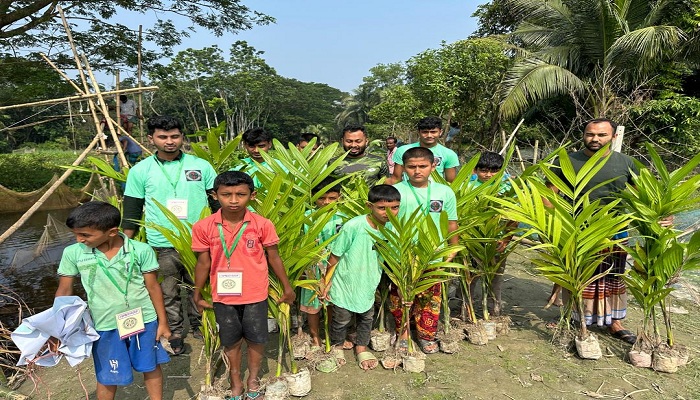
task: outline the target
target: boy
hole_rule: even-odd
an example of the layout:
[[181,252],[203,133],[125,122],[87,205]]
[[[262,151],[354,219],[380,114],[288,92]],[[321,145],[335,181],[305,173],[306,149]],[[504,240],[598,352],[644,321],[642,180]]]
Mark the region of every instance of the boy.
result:
[[321,144],[321,139],[317,134],[311,133],[301,133],[298,142],[296,146],[299,151],[303,150],[314,138],[316,141],[312,150],[315,153]]
[[99,400],[114,400],[117,386],[131,385],[133,379],[132,369],[144,373],[144,382],[150,399],[162,399],[163,378],[160,364],[169,361],[169,357],[160,345],[159,339],[163,337],[167,339],[170,335],[161,289],[157,279],[158,265],[154,251],[147,244],[131,240],[119,230],[121,217],[118,209],[108,203],[93,201],[79,206],[69,214],[66,223],[76,237],[77,243],[66,248],[63,253],[58,270],[59,282],[55,297],[72,295],[75,278],[79,276],[88,298],[90,312],[100,337],[94,344],[92,351],[94,359],[97,387],[96,393]]
[[[312,342],[312,346],[321,346],[320,331],[320,312],[321,306],[318,298],[313,298],[314,293],[310,290],[302,288],[301,292],[300,311],[307,313],[307,321]],[[341,214],[337,213],[326,223],[317,239],[318,243],[323,243],[339,232],[343,224],[343,219]],[[320,209],[339,200],[341,195],[341,186],[337,184],[329,189],[315,201],[316,207]],[[312,195],[316,195],[320,191],[327,186],[333,183],[336,180],[328,176],[312,189]],[[319,279],[321,276],[321,267],[325,270],[326,261],[324,260],[318,265],[314,266],[314,276],[310,279]],[[307,216],[313,211],[309,210]],[[305,234],[308,229],[305,227]]]
[[[284,293],[280,301],[291,304],[295,297],[277,249],[278,237],[271,221],[247,210],[248,204],[256,195],[252,178],[241,171],[227,171],[217,176],[214,183],[214,196],[221,204],[221,210],[194,224],[192,231],[192,248],[197,257],[194,298],[200,313],[203,308],[213,308],[219,329],[219,334],[230,369],[232,399],[244,399],[244,390],[241,375],[241,349],[244,338],[247,344],[248,373],[246,399],[255,399],[262,396],[259,386],[258,377],[268,336],[267,325],[268,267],[272,269],[283,285]],[[211,285],[213,305],[203,299],[200,291],[205,285],[208,277]]]
[[[482,152],[470,179],[469,185],[474,188],[478,187],[487,182],[503,168],[504,159],[500,154],[488,151]],[[506,258],[502,255],[497,255],[495,260],[501,264],[496,275],[493,279],[492,284],[492,295],[488,300],[489,311],[495,316],[499,316],[501,309],[501,291],[503,280],[503,275],[506,263]],[[511,190],[511,185],[508,179],[509,175],[506,172],[498,184],[497,195],[502,196],[507,195]],[[504,252],[513,236],[509,235],[498,241],[496,250],[500,253]],[[504,231],[507,232],[511,231],[517,227],[517,223],[510,221],[506,221],[504,225]],[[470,292],[475,293],[479,277],[472,282]]]
[[[395,186],[401,194],[402,199],[399,217],[410,216],[417,209],[422,209],[424,213],[429,214],[439,227],[441,213],[446,211],[449,223],[447,232],[452,232],[458,229],[457,219],[456,196],[449,186],[430,181],[429,177],[436,167],[435,159],[431,150],[424,147],[413,147],[404,152],[402,160],[403,168],[408,177],[408,181],[399,182]],[[426,291],[417,296],[412,309],[412,314],[415,320],[419,342],[422,351],[427,354],[437,353],[438,345],[435,339],[441,307],[441,284],[437,283]],[[395,287],[390,292],[391,305],[390,309],[397,322],[396,327],[401,328],[402,314],[401,302]],[[458,244],[458,236],[450,237],[450,244]],[[447,261],[451,261],[455,255],[448,256]],[[400,337],[402,341],[410,338]]]
[[[332,277],[322,299],[328,298],[333,304],[333,312],[330,333],[331,344],[339,347],[343,345],[352,316],[356,316],[356,329],[355,350],[360,368],[367,370],[376,368],[378,360],[371,352],[367,351],[373,322],[375,292],[379,284],[382,272],[375,247],[375,242],[368,232],[379,235],[378,226],[384,226],[388,221],[387,210],[395,215],[398,214],[401,197],[397,189],[389,185],[376,185],[369,191],[367,205],[370,210],[369,214],[355,217],[346,222],[341,229],[339,235],[330,247],[331,254],[328,262],[329,266],[326,275]],[[336,348],[335,355],[340,365],[344,365],[345,361],[342,349]]]
[[394,182],[401,182],[403,179],[404,168],[403,161],[403,154],[408,150],[412,148],[421,147],[431,150],[434,156],[437,172],[444,177],[447,182],[452,182],[456,176],[456,169],[459,165],[459,160],[457,154],[452,150],[438,143],[438,139],[442,136],[442,122],[440,118],[436,117],[427,117],[420,120],[417,124],[417,128],[419,132],[419,142],[406,145],[397,149],[393,156],[393,160],[395,164],[393,174]]
[[[272,169],[263,158],[260,152],[268,152],[272,147],[272,135],[263,128],[258,127],[249,129],[243,133],[242,140],[245,148],[248,153],[249,157],[242,159],[243,164],[234,167],[229,170],[234,171],[243,171],[252,177],[256,189],[263,185],[257,177],[258,167],[255,162],[268,169]],[[278,161],[278,165],[286,172],[286,168]]]

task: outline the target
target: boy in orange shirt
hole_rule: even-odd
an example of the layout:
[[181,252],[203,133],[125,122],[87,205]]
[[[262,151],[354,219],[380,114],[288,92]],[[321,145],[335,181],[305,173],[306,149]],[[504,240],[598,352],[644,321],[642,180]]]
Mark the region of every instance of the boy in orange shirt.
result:
[[249,373],[245,398],[250,399],[262,398],[258,379],[268,335],[267,327],[268,267],[274,272],[284,287],[284,294],[279,301],[291,304],[295,297],[277,249],[278,237],[271,221],[247,210],[248,203],[256,197],[252,177],[240,171],[227,171],[217,176],[214,182],[214,198],[220,202],[222,208],[214,214],[194,224],[192,231],[192,249],[198,255],[195,271],[195,288],[203,288],[208,278],[211,284],[213,305],[203,300],[199,290],[195,290],[194,299],[200,311],[205,307],[214,309],[220,337],[230,368],[232,399],[241,400],[245,397],[241,373],[242,343],[244,338],[248,347],[247,362]]

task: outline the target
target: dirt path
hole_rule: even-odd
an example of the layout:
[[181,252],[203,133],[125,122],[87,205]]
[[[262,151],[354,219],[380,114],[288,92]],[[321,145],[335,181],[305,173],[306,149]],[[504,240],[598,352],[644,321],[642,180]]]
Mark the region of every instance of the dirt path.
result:
[[[335,373],[325,374],[314,372],[312,376],[312,390],[306,400],[351,399],[622,399],[700,399],[700,363],[695,359],[699,356],[700,314],[697,305],[684,300],[676,302],[690,313],[674,315],[677,342],[687,345],[691,351],[691,362],[677,373],[670,375],[633,367],[624,360],[630,346],[599,331],[604,357],[596,361],[582,360],[551,343],[552,332],[545,327],[547,321],[558,318],[558,309],[543,310],[542,306],[549,293],[550,285],[543,278],[536,277],[526,258],[516,255],[509,260],[503,292],[506,313],[513,319],[512,332],[484,346],[476,346],[463,341],[460,353],[428,355],[424,374],[412,374],[381,369],[365,372],[358,368],[350,351],[345,352],[348,364]],[[79,380],[84,383],[90,400],[94,398],[94,378],[91,359],[81,364],[80,375],[63,361],[58,367],[42,369],[36,375],[38,386],[32,398],[40,399],[49,398],[56,400],[72,400],[86,398]],[[188,337],[186,354],[176,357],[164,367],[165,381],[165,399],[183,400],[196,398],[203,376],[203,367],[197,362],[202,343]],[[147,399],[142,379],[137,377],[133,386],[118,390],[117,399]],[[276,336],[272,336],[267,351],[267,375],[276,369]],[[641,324],[641,312],[631,301],[626,327],[635,329]],[[29,395],[33,390],[32,381],[26,381],[18,391]]]

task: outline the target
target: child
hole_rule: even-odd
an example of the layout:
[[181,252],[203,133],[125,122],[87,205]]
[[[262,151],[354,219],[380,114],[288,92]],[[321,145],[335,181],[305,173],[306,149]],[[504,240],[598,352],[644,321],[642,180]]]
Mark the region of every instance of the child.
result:
[[[312,346],[321,346],[320,331],[320,312],[321,306],[318,298],[313,298],[313,292],[307,289],[302,288],[301,292],[300,311],[307,313],[307,321],[312,342]],[[323,243],[339,232],[343,224],[343,220],[342,215],[336,213],[323,228],[317,240],[319,243]],[[341,186],[337,184],[329,189],[315,201],[316,207],[321,208],[338,201],[341,195]],[[327,186],[333,183],[335,179],[327,177],[312,189],[313,196]],[[318,279],[321,277],[321,268],[315,265],[313,278]],[[326,264],[324,259],[321,263]],[[307,215],[311,213],[310,210]]]
[[66,223],[76,237],[77,243],[66,248],[63,253],[58,270],[59,282],[55,297],[72,295],[75,278],[79,276],[87,295],[91,314],[100,338],[94,343],[92,351],[97,382],[97,398],[101,400],[114,399],[117,387],[131,384],[133,380],[132,368],[143,373],[145,386],[150,399],[162,399],[163,379],[160,364],[169,361],[169,356],[161,347],[159,341],[160,337],[169,338],[170,334],[161,289],[157,279],[158,264],[155,253],[148,244],[128,239],[118,228],[122,219],[119,210],[108,203],[93,201],[79,206],[69,214]]
[[[500,154],[487,151],[481,153],[479,160],[476,165],[469,183],[473,187],[478,187],[487,182],[503,168],[504,159]],[[496,316],[500,316],[501,306],[501,290],[506,262],[505,256],[498,255],[495,260],[501,264],[492,282],[492,293],[488,301],[488,306],[492,314]],[[498,185],[497,195],[501,196],[505,195],[511,191],[511,186],[508,180],[509,175],[505,172],[502,178]],[[513,235],[509,235],[498,241],[497,250],[500,254],[505,250]],[[506,221],[503,228],[506,232],[511,231],[517,227],[517,223],[510,221]],[[479,278],[472,281],[470,292],[473,293]]]
[[[195,270],[195,302],[200,311],[204,308],[213,308],[219,329],[219,334],[230,369],[232,399],[244,399],[244,390],[241,375],[241,349],[244,338],[247,344],[247,363],[249,373],[245,398],[254,399],[262,396],[259,386],[258,377],[268,336],[267,326],[268,266],[273,271],[283,285],[284,293],[280,301],[291,304],[295,297],[277,249],[278,237],[271,221],[247,210],[248,204],[256,195],[252,178],[241,171],[229,171],[216,176],[213,196],[221,203],[221,209],[214,214],[194,224],[192,231],[192,249],[198,255]],[[199,289],[205,286],[208,277],[211,286],[213,305],[204,300]]]
[[[439,227],[441,212],[446,211],[449,223],[447,232],[452,232],[458,229],[456,199],[455,195],[450,187],[429,180],[430,175],[436,168],[434,156],[430,149],[422,147],[413,147],[404,152],[402,162],[404,170],[408,177],[408,181],[399,182],[395,186],[401,194],[402,199],[399,217],[410,216],[417,209],[421,209],[431,217]],[[416,323],[417,333],[421,350],[427,354],[436,353],[439,348],[435,339],[441,307],[441,285],[440,282],[418,296],[413,304],[412,313]],[[401,304],[396,288],[392,288],[390,295],[391,304],[390,309],[395,318],[397,329],[400,329],[403,314]],[[408,337],[401,337],[400,347],[406,348]],[[458,236],[450,237],[450,244],[458,244]],[[451,261],[455,255],[448,256],[447,261]]]
[[419,142],[406,145],[398,148],[393,155],[394,166],[393,177],[394,182],[400,182],[404,179],[403,175],[405,168],[403,161],[403,156],[405,152],[412,148],[421,147],[429,149],[433,154],[437,172],[444,177],[447,182],[452,182],[456,176],[456,169],[459,165],[459,160],[457,154],[452,150],[440,144],[438,140],[442,135],[442,122],[440,118],[436,117],[427,117],[422,119],[417,123],[417,127],[419,134]]
[[[255,188],[260,188],[262,184],[257,177],[258,166],[256,165],[256,161],[260,166],[271,169],[261,154],[261,152],[268,152],[272,147],[272,135],[263,128],[250,128],[243,133],[242,140],[245,148],[248,153],[249,157],[245,158],[241,160],[244,164],[236,166],[230,170],[237,171],[241,170],[247,173],[253,179]],[[286,171],[286,168],[278,161],[279,166]]]
[[[398,212],[401,198],[399,192],[391,185],[376,185],[369,191],[367,204],[371,213],[353,218],[346,222],[341,229],[339,235],[330,247],[329,267],[326,275],[332,277],[322,299],[328,298],[333,304],[333,313],[330,333],[331,345],[342,346],[347,333],[347,329],[353,315],[356,317],[356,329],[355,350],[360,368],[366,370],[375,369],[379,362],[371,352],[367,351],[373,322],[375,292],[379,284],[382,272],[375,247],[375,242],[368,232],[379,235],[378,226],[383,226],[388,222],[387,209],[396,216]],[[344,364],[345,360],[342,349],[336,348],[335,355],[340,365]]]

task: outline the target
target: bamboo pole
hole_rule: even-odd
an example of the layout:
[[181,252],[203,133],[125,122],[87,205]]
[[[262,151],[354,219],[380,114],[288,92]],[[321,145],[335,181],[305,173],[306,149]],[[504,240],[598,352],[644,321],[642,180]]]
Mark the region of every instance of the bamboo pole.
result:
[[[62,103],[67,101],[91,99],[97,97],[97,94],[88,92],[86,94],[82,94],[66,97],[55,99],[39,101],[14,105],[2,106],[1,105],[0,110],[4,110],[11,109],[34,106],[47,105]],[[146,86],[148,87],[123,89],[118,91],[106,91],[102,92],[102,95],[107,95],[133,93],[140,91],[153,91],[158,90],[158,86]]]
[[533,155],[533,164],[537,164],[538,154],[539,140],[535,140]]
[[[142,25],[139,25],[138,43],[137,60],[137,76],[138,88],[142,88],[142,64],[141,60],[142,54]],[[139,129],[140,137],[141,141],[144,141],[143,110],[143,106],[142,104],[143,98],[142,93],[140,90],[138,93],[138,109]]]
[[[81,89],[61,70],[44,54],[40,53],[43,59],[57,72],[70,84],[80,93],[83,93],[82,89]],[[110,115],[106,115],[105,118],[111,120],[113,124],[117,126],[121,131],[121,132],[129,137],[135,141],[141,148],[146,154],[152,154],[152,152],[138,141],[128,134],[128,132],[120,126],[115,123],[117,122],[113,120]],[[95,114],[92,116],[95,120],[96,126],[98,131],[100,131],[99,126],[99,120]],[[89,108],[93,109],[95,106],[91,98],[87,100]],[[102,92],[103,94],[107,94],[112,92]],[[124,92],[127,90],[123,90],[119,92]],[[159,87],[154,87],[157,89]]]
[[[82,58],[85,65],[85,68],[95,91],[98,96],[99,103],[103,115],[109,115],[109,111],[103,96],[86,57],[83,53]],[[126,159],[116,131],[113,122],[108,117],[106,125],[109,129],[115,144],[119,157],[119,159],[123,167],[128,167],[128,163]]]
[[516,153],[518,157],[521,168],[521,172],[525,170],[525,166],[524,161],[522,157],[522,155],[518,146],[515,146]]
[[[69,176],[74,170],[73,168],[68,168],[48,190],[37,200],[35,204],[26,211],[20,219],[3,233],[0,237],[0,245],[28,220],[34,213],[54,192]],[[99,132],[88,146],[78,157],[71,166],[76,166],[80,164],[97,143],[100,135]]]
[[17,126],[8,127],[0,129],[0,132],[7,131],[13,131],[29,127],[46,123],[66,118],[69,116],[58,116],[56,117],[48,118],[48,119]]
[[521,119],[511,134],[505,142],[503,147],[499,153],[501,155],[503,155],[513,139],[515,135],[524,121],[524,119]]
[[[117,126],[122,126],[121,111],[121,102],[120,98],[121,94],[115,96],[116,98],[115,104],[116,108],[116,114],[117,122],[118,120]],[[120,86],[120,73],[119,69],[115,69],[115,90],[119,92]]]

